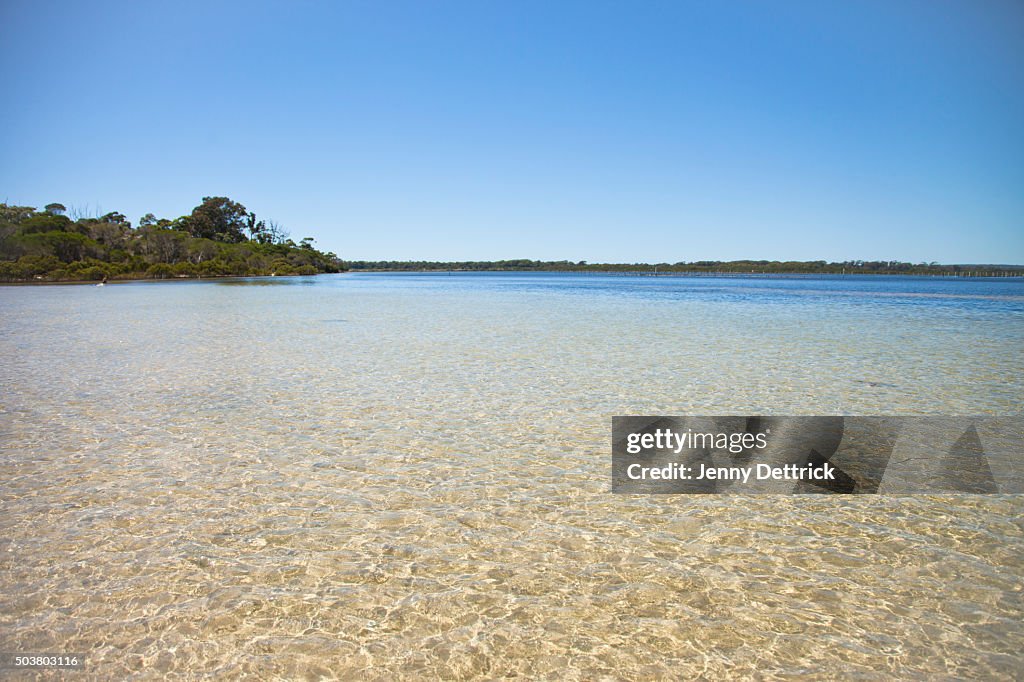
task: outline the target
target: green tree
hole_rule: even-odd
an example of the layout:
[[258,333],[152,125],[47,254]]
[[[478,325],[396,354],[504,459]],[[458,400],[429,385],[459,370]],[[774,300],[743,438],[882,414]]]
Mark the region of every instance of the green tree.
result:
[[244,206],[225,197],[204,197],[203,202],[192,210],[192,214],[182,221],[182,226],[191,236],[231,243],[246,241],[245,231],[249,228],[249,214]]
[[57,215],[45,213],[38,213],[20,223],[20,230],[22,234],[42,233],[54,231],[72,231],[74,228],[74,224],[68,217],[61,215]]
[[100,221],[108,224],[117,225],[126,229],[131,229],[131,224],[124,215],[118,212],[111,212],[104,215],[99,218]]
[[[301,245],[296,245],[276,222],[259,219],[242,205],[223,197],[207,197],[190,214],[173,220],[158,219],[152,214],[144,215],[136,230],[122,213],[112,212],[95,217],[99,210],[87,216],[84,210],[71,208],[69,217],[61,214],[62,206],[51,204],[45,210],[0,204],[0,281],[40,280],[55,281],[147,276],[152,277],[173,277],[282,274],[336,272],[345,267],[335,254],[318,252],[311,238],[303,239]],[[206,237],[193,236],[189,233],[210,235]]]
[[66,263],[81,259],[99,252],[99,245],[84,235],[75,232],[52,231],[40,233],[33,233],[25,235],[20,238],[22,243],[30,254],[46,255],[50,253]]
[[267,233],[266,222],[262,220],[258,220],[255,212],[250,212],[247,219],[247,228],[250,240],[256,241],[259,243],[267,243]]
[[189,237],[181,232],[153,227],[147,227],[139,231],[139,240],[132,245],[151,262],[173,263],[182,259],[186,252],[186,247]]
[[31,217],[35,214],[35,208],[26,206],[9,205],[6,203],[0,203],[0,223],[9,224],[19,224]]

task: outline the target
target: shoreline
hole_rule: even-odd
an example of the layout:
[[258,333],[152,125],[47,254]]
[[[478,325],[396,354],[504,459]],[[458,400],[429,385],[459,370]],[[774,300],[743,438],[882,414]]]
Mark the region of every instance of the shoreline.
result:
[[[266,275],[224,275],[201,277],[180,276],[163,278],[131,277],[108,279],[106,284],[149,282],[165,282],[235,280],[242,279],[312,277],[328,274],[417,274],[518,273],[615,276],[624,277],[714,278],[776,279],[782,278],[851,277],[934,278],[955,280],[1012,279],[1024,279],[1024,274],[952,274],[894,273],[828,273],[786,272],[758,273],[729,271],[715,272],[692,271],[667,272],[608,270],[580,270],[488,269],[439,269],[359,269],[330,273]],[[1,286],[100,285],[98,280],[57,280],[34,279],[28,280],[0,281]]]
[[746,278],[811,277],[859,277],[872,276],[962,279],[1024,279],[1024,271],[1019,274],[947,274],[864,272],[847,273],[835,272],[751,272],[729,271],[714,272],[696,271],[680,271],[656,272],[645,270],[561,270],[496,268],[490,269],[360,269],[348,269],[344,274],[373,273],[407,273],[411,274],[482,273],[493,272],[514,273],[562,274],[655,277],[703,277]]
[[[108,279],[106,284],[149,282],[157,283],[164,282],[202,281],[241,279],[310,277],[325,274],[341,274],[339,273],[316,273],[311,275],[290,274],[274,275],[223,275],[203,277],[172,277],[162,278],[132,277]],[[30,280],[0,281],[0,286],[35,286],[58,285],[87,285],[98,286],[103,282],[95,280],[57,280],[34,279]]]

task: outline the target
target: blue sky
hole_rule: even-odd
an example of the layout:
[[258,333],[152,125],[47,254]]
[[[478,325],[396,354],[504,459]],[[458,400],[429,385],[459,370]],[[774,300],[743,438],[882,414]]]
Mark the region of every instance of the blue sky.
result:
[[205,195],[225,195],[347,259],[482,259],[525,258],[628,262],[742,258],[1024,263],[1024,4],[1012,0],[900,2],[487,2],[61,2],[6,0],[0,4],[0,68],[7,98],[0,112],[0,201],[40,206],[51,202],[121,211],[134,221],[149,210],[164,218],[188,213]]

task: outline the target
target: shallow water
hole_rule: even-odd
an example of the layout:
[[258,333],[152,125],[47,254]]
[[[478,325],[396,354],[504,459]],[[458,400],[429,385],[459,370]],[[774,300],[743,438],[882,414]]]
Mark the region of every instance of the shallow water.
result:
[[1020,496],[838,497],[617,496],[610,494],[610,418],[617,414],[1019,414],[1024,380],[1024,281],[917,278],[696,278],[521,274],[352,274],[309,278],[0,288],[0,651],[88,652],[84,678],[158,677],[170,672],[221,676],[390,678],[606,678],[783,677],[828,673],[843,677],[1019,677],[1024,670],[1024,503]]

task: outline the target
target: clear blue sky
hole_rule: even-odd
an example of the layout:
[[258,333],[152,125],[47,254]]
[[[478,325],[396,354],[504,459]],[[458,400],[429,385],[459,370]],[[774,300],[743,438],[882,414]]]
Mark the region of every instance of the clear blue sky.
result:
[[318,245],[349,259],[561,259],[597,261],[667,261],[744,258],[1024,263],[1024,4],[1015,0],[795,2],[490,2],[63,2],[4,0],[0,5],[0,69],[6,94],[0,113],[0,201],[40,206],[51,201],[124,212],[134,222],[147,211],[168,218],[186,213],[206,195],[226,195],[283,224],[296,239],[315,235]]

